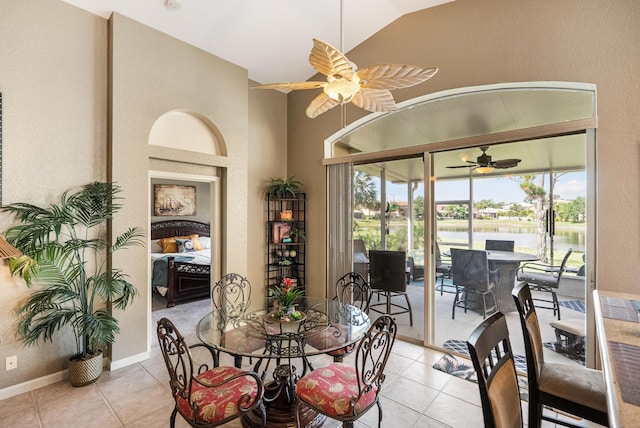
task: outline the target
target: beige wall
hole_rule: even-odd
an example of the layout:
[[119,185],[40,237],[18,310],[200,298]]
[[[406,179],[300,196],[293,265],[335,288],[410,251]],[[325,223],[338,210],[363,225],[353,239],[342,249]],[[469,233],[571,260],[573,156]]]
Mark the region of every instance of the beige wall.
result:
[[[130,226],[148,227],[150,191],[148,170],[223,177],[223,271],[245,272],[256,279],[255,304],[262,302],[264,275],[263,194],[258,189],[271,176],[284,174],[286,166],[286,95],[279,93],[249,94],[247,71],[119,15],[108,21],[59,1],[43,0],[0,0],[0,59],[0,90],[3,94],[3,203],[22,201],[44,204],[55,201],[67,187],[92,181],[112,179],[122,186],[126,204],[113,224],[115,234]],[[0,375],[0,398],[61,378],[74,344],[70,335],[63,333],[51,344],[26,349],[14,337],[15,316],[11,313],[29,292],[21,281],[10,278],[5,265],[0,267],[0,361],[11,355],[18,355],[18,369]],[[149,315],[150,305],[147,275],[147,248],[131,248],[113,260],[114,266],[122,268],[139,288],[140,295],[126,311],[117,313],[122,331],[113,347],[113,361],[120,366],[145,357],[150,341]],[[198,154],[148,145],[149,132],[156,119],[165,113],[177,109],[195,113],[211,125],[218,140],[224,144],[226,157]],[[3,231],[16,222],[2,215],[0,226]],[[113,92],[109,103],[108,84]]]
[[[597,269],[600,289],[638,291],[635,267],[640,259],[640,223],[637,219],[640,203],[638,188],[640,181],[640,86],[638,76],[640,57],[637,53],[640,45],[640,3],[634,0],[606,2],[597,0],[529,1],[493,0],[458,0],[451,3],[411,14],[399,19],[349,53],[349,59],[360,65],[395,62],[440,67],[439,74],[417,87],[392,91],[397,102],[446,89],[505,82],[530,81],[565,81],[593,83],[597,85],[599,127],[597,134]],[[298,175],[308,188],[308,204],[314,207],[324,207],[325,174],[322,164],[323,140],[340,128],[339,107],[314,119],[308,119],[304,113],[306,106],[316,94],[312,91],[294,91],[289,96],[288,172]],[[322,278],[324,274],[324,232],[326,218],[324,209],[310,210],[308,225],[311,237],[308,241],[308,278]],[[348,124],[367,113],[349,105],[347,112]],[[323,283],[309,281],[313,293],[322,294]]]
[[[58,201],[64,189],[94,181],[104,181],[107,176],[107,103],[107,26],[104,20],[60,2],[37,0],[0,0],[0,90],[3,96],[2,139],[2,176],[3,204],[27,201],[41,206]],[[13,310],[28,295],[23,281],[9,277],[7,263],[0,260],[0,361],[11,355],[18,356],[18,369],[6,372],[1,368],[0,389],[28,380],[58,372],[66,367],[66,360],[75,349],[72,336],[62,333],[54,343],[27,348],[15,340]],[[0,217],[0,232],[5,230],[16,221],[3,213]]]

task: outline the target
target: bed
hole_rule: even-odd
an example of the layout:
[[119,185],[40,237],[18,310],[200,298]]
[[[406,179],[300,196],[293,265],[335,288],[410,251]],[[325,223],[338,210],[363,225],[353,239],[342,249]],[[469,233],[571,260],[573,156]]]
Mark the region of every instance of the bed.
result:
[[[151,223],[151,240],[150,244],[152,268],[152,275],[151,284],[153,291],[167,297],[167,307],[172,307],[181,302],[210,297],[210,276],[211,258],[210,225],[201,222],[182,220],[171,220]],[[177,249],[179,243],[181,248]]]

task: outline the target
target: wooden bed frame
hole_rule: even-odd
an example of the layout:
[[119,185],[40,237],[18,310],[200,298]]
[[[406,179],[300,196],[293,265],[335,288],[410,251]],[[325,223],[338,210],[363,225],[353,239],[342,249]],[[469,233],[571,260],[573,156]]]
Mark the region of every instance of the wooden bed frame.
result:
[[[210,265],[199,265],[183,262],[176,262],[173,257],[168,257],[168,273],[167,278],[168,282],[167,301],[167,307],[172,307],[179,303],[185,301],[210,297]],[[200,222],[184,220],[170,220],[166,221],[156,222],[151,224],[151,238],[152,240],[170,237],[197,234],[200,236],[210,236],[210,225]]]

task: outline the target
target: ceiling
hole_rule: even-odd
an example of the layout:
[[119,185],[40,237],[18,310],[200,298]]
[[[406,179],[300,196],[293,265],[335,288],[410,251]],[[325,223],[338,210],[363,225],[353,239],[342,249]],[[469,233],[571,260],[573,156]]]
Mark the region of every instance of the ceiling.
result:
[[[345,52],[350,50],[403,15],[454,0],[101,0],[62,0],[68,3],[105,18],[116,12],[199,48],[248,70],[249,78],[260,83],[306,81],[316,73],[307,60],[315,38],[322,40]],[[341,6],[343,10],[343,46],[340,41],[341,27],[340,22]],[[167,3],[180,4],[178,10],[168,7]]]
[[[454,0],[129,0],[62,0],[106,19],[116,12],[247,69],[249,78],[261,83],[304,81],[317,74],[307,61],[315,37],[345,52],[350,50],[403,15]],[[341,137],[340,144],[354,152],[370,152],[489,134],[593,116],[595,102],[592,92],[565,93],[560,96],[552,91],[512,91],[499,92],[480,91],[469,97],[452,96],[425,103],[409,100],[407,105],[394,113],[368,115],[366,125],[357,126]],[[518,158],[523,160],[516,168],[493,173],[518,173],[547,169],[584,169],[584,135],[493,145],[488,152],[495,159]],[[434,175],[440,179],[468,176],[468,169],[447,169],[447,165],[459,165],[478,156],[480,151],[474,148],[436,154]],[[423,170],[421,159],[406,159],[402,161],[370,164],[372,172],[385,166],[388,178],[394,181],[422,180]],[[167,6],[169,1],[181,5],[177,11]],[[341,42],[341,7],[343,21]]]

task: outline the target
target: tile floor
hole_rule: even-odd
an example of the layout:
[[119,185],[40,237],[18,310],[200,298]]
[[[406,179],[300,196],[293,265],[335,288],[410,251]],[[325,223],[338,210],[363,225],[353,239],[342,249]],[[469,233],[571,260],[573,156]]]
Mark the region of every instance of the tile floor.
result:
[[[0,401],[0,425],[5,428],[32,427],[54,428],[77,427],[124,427],[131,428],[168,427],[173,404],[168,384],[168,376],[158,346],[153,346],[151,352],[151,358],[146,361],[111,372],[104,372],[97,383],[80,388],[74,388],[64,381]],[[441,352],[428,349],[402,341],[396,341],[386,369],[387,379],[381,393],[383,410],[383,427],[483,427],[482,412],[477,385],[433,369],[432,365],[442,356]],[[377,412],[374,408],[362,417],[355,427],[377,427]],[[314,358],[316,368],[331,361],[327,356]],[[335,421],[328,420],[323,426],[333,428],[341,426]],[[224,425],[230,427],[241,427],[237,420]],[[188,427],[186,423],[178,417],[177,427]]]
[[[111,372],[107,370],[96,383],[82,388],[74,388],[64,381],[0,401],[0,427],[56,428],[77,427],[119,428],[124,427],[168,427],[173,404],[168,383],[169,378],[158,345],[154,342],[149,360]],[[383,412],[382,427],[482,427],[483,423],[477,384],[435,370],[431,366],[442,356],[441,352],[403,341],[397,339],[385,371],[387,378],[381,393]],[[183,311],[159,311],[151,313],[154,320],[161,316],[169,316],[183,333],[188,343],[196,343],[197,339],[193,331],[187,331],[203,313],[208,312],[208,302],[199,301],[179,306]],[[355,424],[357,428],[377,427],[377,411],[374,407]],[[328,356],[313,357],[312,362],[315,368],[332,362]],[[334,428],[341,426],[335,421],[327,420],[323,427]],[[189,426],[178,416],[176,426],[181,428]],[[238,420],[224,425],[233,428],[241,427]],[[244,368],[250,368],[248,359],[244,358]],[[231,357],[222,363],[232,365]],[[466,329],[457,324],[453,330]],[[585,422],[583,426],[597,426]],[[544,427],[554,426],[545,422]],[[526,401],[522,408],[526,412]],[[344,361],[351,361],[353,355]]]

